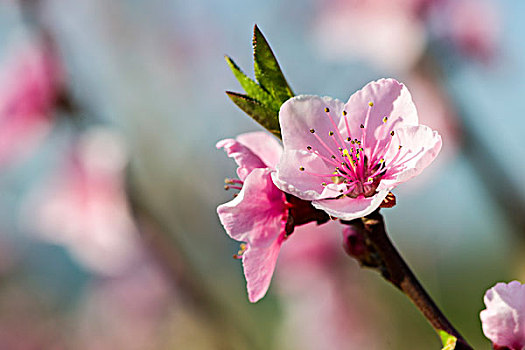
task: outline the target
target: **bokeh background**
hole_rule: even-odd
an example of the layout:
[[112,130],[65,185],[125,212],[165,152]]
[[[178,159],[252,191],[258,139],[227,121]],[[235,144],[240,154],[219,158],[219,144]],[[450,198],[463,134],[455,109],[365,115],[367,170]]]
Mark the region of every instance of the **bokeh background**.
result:
[[228,53],[250,76],[252,72],[251,33],[256,22],[270,43],[294,92],[332,96],[344,100],[369,81],[392,76],[405,83],[412,92],[422,122],[441,132],[445,146],[437,161],[420,177],[396,190],[398,206],[383,211],[391,237],[443,311],[477,350],[491,348],[482,333],[479,319],[484,291],[499,281],[525,280],[525,191],[522,185],[525,120],[522,104],[525,93],[525,46],[523,41],[525,2],[514,0],[396,0],[193,1],[3,0],[0,9],[0,349],[437,349],[441,346],[431,327],[401,293],[342,253],[340,228],[335,222],[319,228],[309,226],[298,229],[284,245],[269,294],[257,304],[248,303],[240,262],[231,258],[239,246],[227,237],[216,216],[215,206],[231,199],[232,193],[223,191],[223,179],[234,175],[234,163],[214,147],[218,140],[261,128],[232,104],[223,91],[241,91],[222,56]]

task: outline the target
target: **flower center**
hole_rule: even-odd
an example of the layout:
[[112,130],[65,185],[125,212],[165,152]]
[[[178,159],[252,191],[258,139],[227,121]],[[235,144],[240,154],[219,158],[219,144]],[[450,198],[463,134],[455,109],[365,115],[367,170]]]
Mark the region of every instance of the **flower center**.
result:
[[[347,196],[354,198],[360,196],[369,197],[374,195],[381,180],[389,177],[397,165],[405,162],[404,158],[410,151],[402,153],[402,146],[399,144],[397,153],[387,162],[384,157],[389,149],[394,138],[395,132],[391,130],[389,138],[385,146],[379,147],[384,139],[377,138],[374,145],[365,144],[372,139],[366,136],[369,129],[369,122],[371,111],[374,106],[373,102],[369,102],[364,124],[360,125],[361,132],[355,132],[360,137],[353,137],[349,124],[350,117],[346,111],[341,112],[344,120],[346,129],[340,130],[335,123],[328,106],[324,111],[333,127],[326,135],[320,135],[312,128],[310,132],[320,145],[320,149],[315,149],[311,146],[306,147],[307,151],[321,158],[328,167],[333,169],[332,173],[322,174],[309,172],[302,166],[298,169],[307,174],[322,178],[321,186],[327,186],[331,184],[337,185],[340,193],[338,197]],[[385,115],[379,128],[384,128],[383,133],[388,132],[389,118]],[[346,132],[347,138],[343,137],[342,133]]]

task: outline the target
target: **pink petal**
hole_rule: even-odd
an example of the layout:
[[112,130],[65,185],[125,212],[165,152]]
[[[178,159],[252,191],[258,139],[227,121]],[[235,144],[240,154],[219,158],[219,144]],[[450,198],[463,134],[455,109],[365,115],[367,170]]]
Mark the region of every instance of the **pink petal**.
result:
[[[394,129],[409,125],[418,125],[418,120],[417,111],[412,99],[411,95],[407,88],[402,84],[393,79],[381,79],[369,83],[350,97],[343,109],[348,113],[347,116],[352,138],[360,139],[363,129],[360,128],[361,123],[366,126],[366,133],[365,148],[373,147],[378,139],[382,141],[379,146],[385,146],[389,139],[389,133]],[[344,119],[340,119],[339,130],[345,130],[344,136],[346,136],[346,128]],[[366,117],[370,108],[370,113],[368,124],[366,124]],[[387,115],[388,121],[384,126],[383,119]],[[372,107],[368,106],[370,102],[374,103]]]
[[270,246],[261,247],[253,245],[249,245],[247,249],[242,256],[244,272],[247,284],[248,295],[250,302],[256,302],[262,298],[266,293],[269,287],[283,239],[284,233],[280,237],[273,242]]
[[345,220],[353,220],[368,215],[378,208],[391,189],[383,189],[371,197],[362,197],[355,198],[345,197],[338,199],[328,199],[312,201],[312,205],[317,208],[323,210],[330,215],[337,218]]
[[[341,114],[342,116],[343,102],[327,97],[307,96],[297,96],[285,102],[281,107],[279,115],[283,139],[284,151],[277,168],[277,172],[274,178],[275,185],[285,191],[305,200],[328,198],[325,189],[321,184],[327,179],[317,176],[308,175],[306,172],[322,174],[328,174],[333,172],[333,165],[327,165],[326,161],[308,151],[306,146],[311,146],[313,150],[318,151],[327,158],[338,152],[337,146],[328,135],[330,131],[336,131],[325,111],[326,106],[330,109],[330,113],[337,127]],[[325,142],[328,148],[321,144],[310,131],[312,128]],[[305,168],[305,172],[300,171],[301,166]]]
[[259,131],[261,132],[255,132],[245,133],[237,136],[236,140],[247,147],[265,163],[267,167],[274,169],[279,161],[283,148],[277,139],[272,135],[267,132]]
[[238,165],[237,172],[239,179],[244,180],[254,169],[259,168],[265,168],[267,167],[263,160],[258,156],[249,148],[244,145],[240,142],[236,140],[232,139],[225,139],[217,142],[216,147],[219,149],[223,147],[227,154],[229,158],[233,158]]
[[271,170],[258,168],[252,171],[245,179],[242,189],[233,200],[218,207],[217,211],[221,222],[227,232],[233,239],[249,243],[250,246],[267,247],[273,243],[284,229],[286,217],[285,196],[279,189],[275,187],[271,179]]
[[[381,181],[382,186],[394,187],[420,174],[426,167],[430,165],[437,156],[442,146],[441,136],[435,131],[428,127],[423,125],[411,126],[395,130],[395,135],[392,143],[384,158],[388,167],[395,167],[392,173],[393,179]],[[401,152],[394,164],[389,164],[389,160],[392,160],[397,152]],[[387,171],[387,177],[392,171]],[[403,147],[399,151],[399,145]]]
[[517,281],[513,281],[508,284],[502,283],[497,284],[486,292],[484,299],[485,304],[487,308],[480,313],[484,334],[488,338],[496,345],[502,347],[507,347],[511,350],[521,350],[525,349],[525,286]]

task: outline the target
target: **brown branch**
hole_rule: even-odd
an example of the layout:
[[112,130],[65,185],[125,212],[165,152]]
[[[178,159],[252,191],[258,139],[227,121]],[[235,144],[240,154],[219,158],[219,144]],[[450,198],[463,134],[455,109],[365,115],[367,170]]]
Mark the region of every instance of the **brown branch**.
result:
[[[378,210],[373,213],[363,218],[351,221],[342,221],[343,224],[351,225],[364,235],[363,242],[367,250],[368,254],[351,255],[359,260],[362,265],[378,269],[382,276],[408,296],[410,299],[423,314],[436,331],[442,330],[454,336],[458,339],[455,350],[471,350],[472,348],[444,315],[422,286],[401,256],[389,238],[385,229],[384,221],[382,216]],[[376,263],[371,266],[369,256],[373,256]]]

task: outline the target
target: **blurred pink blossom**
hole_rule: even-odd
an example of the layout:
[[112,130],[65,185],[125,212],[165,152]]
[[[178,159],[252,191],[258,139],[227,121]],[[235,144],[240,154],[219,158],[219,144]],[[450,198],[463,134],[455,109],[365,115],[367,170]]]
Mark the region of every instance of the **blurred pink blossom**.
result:
[[314,24],[314,37],[321,54],[329,59],[345,62],[355,59],[373,63],[381,68],[391,71],[406,71],[415,64],[422,54],[426,45],[426,36],[423,23],[418,15],[428,1],[412,0],[391,1],[387,0],[350,0],[346,1],[324,1]]
[[113,133],[103,128],[92,128],[80,137],[66,166],[57,173],[54,178],[29,199],[22,220],[32,222],[32,228],[42,239],[57,244],[64,245],[75,259],[87,268],[100,274],[112,274],[119,273],[126,269],[142,254],[138,234],[128,210],[124,189],[123,173],[127,158],[123,142]]
[[435,159],[441,148],[441,136],[427,126],[419,124],[417,111],[407,87],[393,79],[382,79],[370,83],[352,95],[346,104],[328,97],[298,96],[287,101],[282,105],[279,115],[283,140],[284,150],[273,178],[277,187],[284,191],[304,200],[312,201],[313,206],[326,212],[331,216],[346,220],[352,220],[369,214],[379,207],[390,191],[397,186],[418,175]]
[[363,286],[359,281],[358,269],[347,269],[352,263],[341,247],[342,225],[333,221],[321,226],[312,223],[299,227],[289,239],[290,243],[283,247],[276,276],[276,282],[281,298],[285,298],[282,304],[284,309],[283,341],[292,348],[309,350],[324,349],[344,350],[351,349],[382,349],[380,337],[374,336],[374,330],[382,326],[375,318],[376,307],[369,302],[372,298],[364,292]]
[[424,184],[428,179],[428,177],[434,175],[436,171],[440,171],[457,153],[461,142],[461,133],[457,113],[447,93],[437,80],[416,70],[409,74],[405,82],[407,86],[411,91],[413,100],[417,108],[420,123],[428,126],[439,133],[445,141],[440,152],[440,156],[435,159],[434,164],[430,169],[417,178],[411,181],[410,188],[414,189]]
[[8,58],[2,65],[0,69],[0,167],[10,161],[25,155],[37,145],[50,129],[52,116],[60,91],[63,87],[64,75],[60,61],[50,44],[44,41],[35,41],[13,49]]
[[411,70],[424,54],[430,38],[436,37],[450,41],[452,48],[469,57],[484,61],[493,57],[496,48],[500,25],[495,3],[491,1],[465,0],[402,0],[398,1],[380,0],[324,0],[314,24],[314,35],[316,46],[320,48],[320,54],[329,59],[344,62],[357,59],[371,63],[382,69],[401,73]]
[[480,314],[484,335],[494,343],[494,349],[500,349],[507,348],[510,350],[525,350],[525,286],[516,280],[509,283],[498,283],[486,292],[484,299],[486,307]]
[[497,7],[495,2],[484,0],[448,0],[436,7],[432,14],[436,35],[442,39],[449,41],[460,54],[484,62],[490,61],[495,56],[501,26]]

